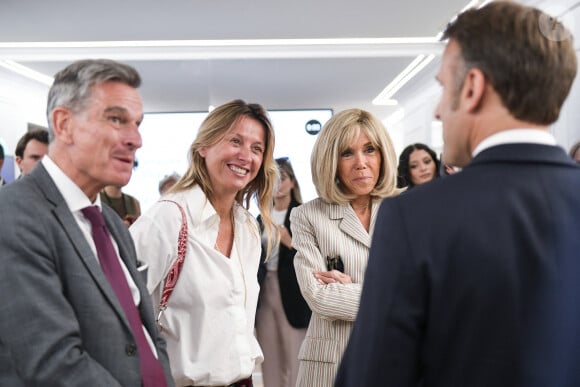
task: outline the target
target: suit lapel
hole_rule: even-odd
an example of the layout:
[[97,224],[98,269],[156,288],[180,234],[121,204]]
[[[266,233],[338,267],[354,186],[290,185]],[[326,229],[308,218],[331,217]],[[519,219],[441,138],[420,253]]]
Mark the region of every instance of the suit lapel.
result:
[[119,316],[130,329],[129,323],[119,302],[100,265],[98,259],[93,252],[65,202],[56,207],[54,211],[55,215],[63,227],[81,260],[96,283],[103,293],[105,297]]
[[[149,296],[145,285],[142,283],[140,275],[136,269],[136,261],[132,261],[132,259],[136,259],[135,254],[128,244],[131,241],[121,237],[118,222],[113,222],[112,218],[117,217],[118,215],[109,211],[103,210],[103,215],[108,228],[118,247],[120,257],[129,272],[139,291],[141,300]],[[155,337],[152,327],[154,327],[153,314],[153,310],[149,307],[149,303],[141,302],[138,307],[143,325],[146,326],[152,338]],[[123,223],[122,227],[126,227]]]
[[77,254],[100,289],[113,308],[126,325],[130,328],[129,323],[115,294],[100,266],[98,259],[93,252],[83,233],[77,223],[66,202],[43,165],[40,163],[29,175],[31,179],[35,179],[40,191],[44,193],[46,199],[53,207],[53,213],[67,235]]
[[354,211],[348,204],[342,205],[331,204],[330,218],[340,220],[339,227],[347,236],[360,242],[369,248],[371,241],[370,235],[364,228]]

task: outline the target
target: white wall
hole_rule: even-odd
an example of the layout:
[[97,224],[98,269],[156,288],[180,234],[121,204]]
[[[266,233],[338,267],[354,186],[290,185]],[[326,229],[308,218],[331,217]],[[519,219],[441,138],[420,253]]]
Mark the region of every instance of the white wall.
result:
[[[13,155],[17,143],[20,138],[27,130],[29,123],[47,127],[45,112],[46,108],[46,100],[49,87],[15,74],[0,67],[0,143],[4,147],[5,155]],[[18,175],[16,170],[14,176]]]
[[[440,126],[433,118],[433,114],[440,97],[441,88],[436,84],[435,77],[439,67],[439,61],[434,61],[433,65],[426,68],[417,80],[403,93],[403,97],[399,100],[400,106],[405,112],[404,117],[387,126],[393,135],[402,141],[402,147],[415,142],[422,142],[432,146],[439,153],[441,149]],[[568,150],[573,143],[580,140],[580,94],[580,75],[577,75],[570,94],[563,107],[558,121],[552,125],[551,130],[557,141],[561,146]],[[580,63],[580,6],[569,12],[564,12],[578,4],[578,0],[563,0],[551,1],[534,1],[532,5],[545,10],[553,15],[559,15],[559,19],[570,29],[575,37],[575,44],[576,52]]]

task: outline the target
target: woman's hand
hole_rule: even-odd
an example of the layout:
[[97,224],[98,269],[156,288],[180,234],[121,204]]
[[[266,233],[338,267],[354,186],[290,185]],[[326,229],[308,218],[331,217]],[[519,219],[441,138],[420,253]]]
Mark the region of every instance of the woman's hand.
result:
[[343,284],[348,284],[353,282],[350,276],[337,270],[333,270],[331,271],[320,271],[314,272],[314,276],[320,284],[325,285],[332,283],[336,283],[337,282]]

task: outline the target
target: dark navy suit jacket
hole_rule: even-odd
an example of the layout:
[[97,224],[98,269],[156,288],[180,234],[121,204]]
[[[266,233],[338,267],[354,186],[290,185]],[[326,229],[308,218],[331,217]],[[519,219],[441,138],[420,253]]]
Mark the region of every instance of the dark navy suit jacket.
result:
[[415,189],[404,195],[383,201],[376,224],[358,317],[337,378],[336,386],[431,387],[555,387],[580,386],[580,169],[559,147],[533,144],[505,144],[484,150],[460,173]]

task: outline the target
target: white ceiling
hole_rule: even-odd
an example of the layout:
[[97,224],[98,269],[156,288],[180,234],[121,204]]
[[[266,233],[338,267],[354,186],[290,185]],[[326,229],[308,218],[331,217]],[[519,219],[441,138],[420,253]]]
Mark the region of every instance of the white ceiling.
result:
[[241,47],[237,42],[221,47],[165,47],[104,49],[100,48],[41,48],[37,43],[24,48],[8,44],[12,42],[65,42],[171,40],[309,39],[435,37],[453,16],[467,4],[467,0],[448,0],[444,1],[414,0],[399,1],[387,0],[295,0],[291,1],[267,0],[49,0],[0,0],[0,60],[12,60],[50,76],[75,59],[85,57],[110,57],[134,65],[143,77],[142,94],[147,112],[206,111],[209,105],[218,105],[235,98],[261,103],[269,110],[328,108],[336,110],[352,107],[365,108],[384,118],[395,108],[375,106],[370,103],[419,53],[441,53],[442,46],[438,43],[335,45],[326,44],[311,46],[300,40],[299,46],[254,45]]

